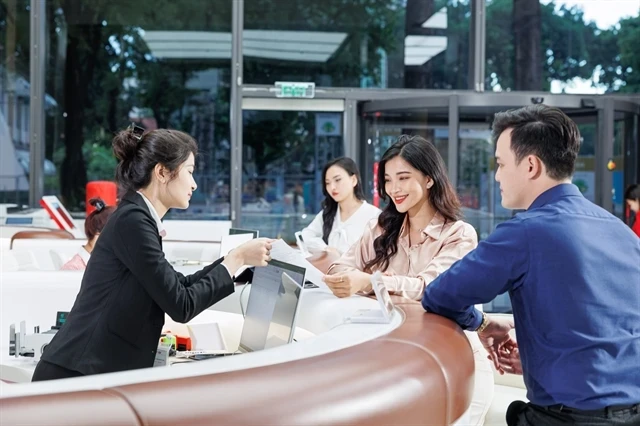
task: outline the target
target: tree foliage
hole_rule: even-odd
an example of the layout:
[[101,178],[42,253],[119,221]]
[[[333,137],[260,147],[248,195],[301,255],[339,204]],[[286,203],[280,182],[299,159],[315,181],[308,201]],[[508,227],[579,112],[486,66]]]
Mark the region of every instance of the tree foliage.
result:
[[[229,149],[229,109],[231,64],[229,59],[177,59],[155,57],[143,35],[150,30],[231,33],[231,0],[207,2],[164,0],[131,2],[123,0],[49,0],[48,4],[47,91],[59,106],[47,123],[47,151],[50,156],[56,147],[64,146],[64,159],[60,168],[61,193],[71,207],[83,201],[85,181],[105,174],[111,165],[99,166],[101,155],[90,155],[100,147],[109,148],[113,133],[129,124],[128,114],[135,107],[151,109],[159,127],[181,128],[199,138],[206,168],[220,174],[230,171],[228,158],[217,153]],[[326,62],[272,60],[244,56],[244,84],[272,84],[277,80],[315,81],[318,86],[352,87],[390,87],[444,89],[468,89],[470,0],[332,0],[316,1],[246,0],[244,21],[246,30],[341,32],[347,37]],[[600,29],[592,22],[586,22],[581,8],[560,6],[558,0],[543,5],[531,0],[509,0],[487,0],[486,87],[504,90],[549,90],[552,80],[567,82],[575,78],[590,79],[612,92],[640,92],[640,17],[624,19],[614,28]],[[255,151],[257,168],[260,172],[294,146],[302,148],[309,137],[299,130],[313,125],[309,115],[287,114],[288,122],[247,119],[244,142]],[[0,0],[0,69],[13,62],[16,74],[29,78],[29,0]],[[447,49],[416,68],[404,65],[406,35],[447,36]],[[420,23],[444,7],[447,12],[447,28],[423,28]],[[193,86],[193,80],[211,70],[216,70],[217,80],[209,90]],[[531,13],[540,14],[539,25],[520,33],[521,24]],[[539,49],[536,55],[517,55],[528,49]],[[532,68],[516,73],[516,66]]]

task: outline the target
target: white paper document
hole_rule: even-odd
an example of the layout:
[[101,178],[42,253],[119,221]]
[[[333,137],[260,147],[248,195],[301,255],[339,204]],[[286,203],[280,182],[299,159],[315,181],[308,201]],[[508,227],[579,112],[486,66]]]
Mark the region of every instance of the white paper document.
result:
[[218,323],[201,323],[199,324],[187,324],[187,327],[192,344],[192,348],[196,350],[213,350],[222,351],[228,349],[223,335]]
[[247,242],[253,239],[253,234],[234,234],[232,235],[226,235],[222,236],[221,241],[219,257],[223,257],[227,255],[230,251]]
[[299,250],[293,248],[287,244],[280,238],[272,243],[271,256],[273,259],[306,268],[305,279],[317,285],[319,288],[328,289],[322,278],[325,275],[303,257]]

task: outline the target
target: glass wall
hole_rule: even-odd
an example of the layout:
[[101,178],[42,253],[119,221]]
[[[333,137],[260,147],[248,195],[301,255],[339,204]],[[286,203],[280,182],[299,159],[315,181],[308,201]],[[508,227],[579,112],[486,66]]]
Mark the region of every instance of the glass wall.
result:
[[613,175],[612,180],[613,214],[626,221],[630,214],[628,207],[624,200],[624,192],[627,186],[640,182],[638,178],[638,130],[638,115],[627,112],[616,111],[615,116],[614,135],[613,154],[612,163],[609,164]]
[[251,0],[244,3],[245,8],[243,42],[245,84],[272,84],[276,81],[308,81],[327,87],[467,89],[469,57],[469,2],[449,0],[376,0],[358,3],[352,0],[298,1],[266,0]]
[[52,0],[48,3],[46,92],[51,101],[51,118],[47,121],[46,144],[59,172],[59,193],[69,209],[78,209],[83,204],[85,183],[92,180],[113,179],[116,162],[111,150],[111,141],[114,133],[134,122],[146,129],[171,128],[186,131],[197,139],[200,149],[195,176],[198,187],[187,211],[172,211],[169,216],[217,218],[227,219],[229,214],[230,146],[229,112],[230,94],[231,0],[200,1],[188,0],[144,0],[132,3],[119,0],[104,2],[80,2],[72,0]]
[[613,91],[636,93],[640,90],[640,77],[638,73],[637,44],[638,36],[637,29],[640,19],[637,1],[611,1],[609,7],[600,2],[587,0],[487,0],[486,15],[486,78],[485,87],[489,90],[539,90],[557,93],[603,93]]
[[[29,155],[30,79],[29,10],[29,0],[0,0],[0,203],[27,203],[29,187]],[[48,172],[52,163],[48,162]]]
[[448,165],[448,108],[430,108],[418,110],[383,111],[372,113],[364,113],[365,129],[363,152],[363,167],[361,171],[366,198],[379,208],[385,204],[378,196],[377,170],[378,163],[386,151],[397,139],[401,134],[418,135],[435,144],[438,151]]
[[259,230],[263,236],[282,238],[289,242],[295,242],[294,233],[308,225],[321,208],[323,181],[322,170],[326,162],[343,155],[343,112],[281,111],[263,111],[245,110],[243,116],[243,155],[242,174],[243,178],[241,227]]
[[585,197],[592,202],[596,202],[596,149],[598,142],[598,128],[597,115],[594,113],[583,115],[573,115],[572,118],[577,124],[581,137],[581,144],[579,153],[576,162],[573,182],[580,190]]
[[495,146],[491,137],[491,130],[484,124],[469,122],[461,122],[459,131],[458,174],[457,190],[463,209],[465,221],[474,226],[480,240],[487,238],[496,225],[512,217],[512,211],[502,207],[499,186],[495,179]]

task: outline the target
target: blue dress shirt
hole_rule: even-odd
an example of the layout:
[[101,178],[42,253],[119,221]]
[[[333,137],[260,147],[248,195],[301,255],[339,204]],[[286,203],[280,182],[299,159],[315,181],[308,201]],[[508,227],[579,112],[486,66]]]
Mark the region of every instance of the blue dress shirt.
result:
[[494,232],[475,249],[426,287],[422,302],[426,310],[451,318],[463,328],[474,330],[481,324],[482,315],[472,306],[491,301],[499,294],[510,292],[517,337],[528,398],[532,403],[543,406],[560,404],[579,409],[588,410],[640,402],[640,241],[622,221],[584,198],[575,185],[561,184],[542,193],[527,210],[497,227]]

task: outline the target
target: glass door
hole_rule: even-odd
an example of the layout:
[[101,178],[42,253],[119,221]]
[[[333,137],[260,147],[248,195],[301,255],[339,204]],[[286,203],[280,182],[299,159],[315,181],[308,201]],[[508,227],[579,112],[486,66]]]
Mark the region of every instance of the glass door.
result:
[[[480,106],[477,99],[473,106],[461,105],[459,115],[460,119],[459,134],[457,190],[462,204],[466,221],[473,225],[478,233],[479,239],[485,239],[499,223],[509,220],[516,212],[502,207],[499,185],[495,180],[495,145],[492,139],[492,123],[496,113],[525,105],[508,103],[491,105],[493,100],[487,95],[485,105]],[[573,181],[580,189],[585,197],[593,202],[597,202],[597,176],[601,176],[596,159],[598,142],[601,138],[599,132],[599,117],[596,109],[579,108],[579,101],[575,108],[562,108],[565,113],[576,122],[581,134],[582,142],[576,165]]]
[[445,164],[449,164],[450,156],[449,150],[450,146],[449,129],[450,124],[449,105],[449,96],[443,97],[392,99],[366,102],[362,105],[361,114],[364,126],[360,158],[360,170],[365,188],[365,193],[370,196],[370,201],[379,208],[383,203],[378,194],[378,183],[376,178],[378,163],[384,153],[397,139],[401,134],[417,135],[421,136],[434,144],[444,159]]
[[612,213],[629,223],[631,213],[627,207],[623,198],[626,188],[633,184],[640,183],[640,155],[639,151],[640,139],[639,131],[640,115],[640,106],[626,102],[616,101],[614,105],[614,139],[612,161],[609,165],[612,173]]
[[322,194],[322,170],[326,161],[344,155],[344,101],[331,99],[308,99],[243,98],[242,198],[240,224],[241,228],[258,229],[261,236],[283,239],[288,242],[295,242],[294,233],[308,225],[321,208]]

